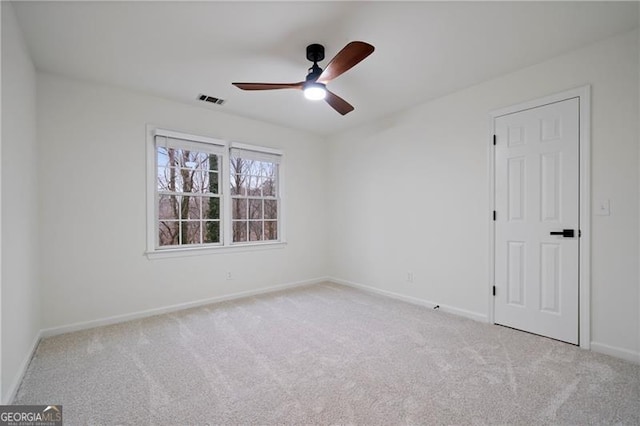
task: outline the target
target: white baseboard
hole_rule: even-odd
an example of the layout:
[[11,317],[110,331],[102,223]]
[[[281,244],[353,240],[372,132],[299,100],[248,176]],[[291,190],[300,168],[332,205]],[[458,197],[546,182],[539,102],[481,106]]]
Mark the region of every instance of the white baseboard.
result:
[[488,319],[487,315],[474,312],[446,305],[436,303],[422,299],[372,287],[367,285],[333,277],[330,277],[326,279],[334,283],[348,286],[395,299],[422,306],[432,308],[438,305],[441,311],[465,317],[477,321],[488,323]]
[[11,404],[16,396],[30,362],[35,353],[35,352],[42,337],[42,330],[36,334],[36,335],[26,356],[19,368],[16,375],[13,377],[13,381],[9,387],[9,391],[6,397],[2,399],[2,404],[8,405]]
[[640,352],[636,352],[629,350],[617,347],[612,346],[605,344],[591,341],[591,349],[592,351],[608,355],[618,358],[620,358],[640,365]]
[[246,291],[205,299],[141,311],[120,315],[61,326],[41,330],[41,337],[48,337],[66,333],[129,321],[133,320],[162,314],[221,302],[274,292],[287,289],[329,281],[327,277],[311,279]]

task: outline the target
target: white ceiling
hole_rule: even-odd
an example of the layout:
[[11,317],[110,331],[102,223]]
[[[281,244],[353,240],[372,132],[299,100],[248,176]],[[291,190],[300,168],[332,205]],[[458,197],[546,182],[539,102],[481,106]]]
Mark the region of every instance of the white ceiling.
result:
[[[570,50],[637,27],[639,16],[637,2],[224,2],[14,2],[15,10],[37,69],[149,93],[178,101],[326,135],[373,120],[423,102],[544,60]],[[354,105],[356,110],[342,117],[324,103],[305,100],[299,91],[244,92],[232,86],[232,81],[261,82],[294,82],[303,80],[311,63],[306,60],[305,49],[309,43],[322,43],[326,49],[326,58],[321,67],[351,40],[365,40],[377,47],[373,54],[347,73],[330,83],[330,89]],[[224,106],[208,105],[194,99],[201,93],[225,99]]]

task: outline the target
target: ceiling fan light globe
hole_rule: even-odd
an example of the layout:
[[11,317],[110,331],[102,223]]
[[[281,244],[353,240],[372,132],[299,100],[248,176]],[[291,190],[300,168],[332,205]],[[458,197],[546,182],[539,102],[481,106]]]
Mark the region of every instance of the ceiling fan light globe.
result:
[[326,89],[322,85],[318,84],[314,84],[312,85],[308,85],[304,90],[304,95],[306,99],[313,100],[323,100],[326,96]]

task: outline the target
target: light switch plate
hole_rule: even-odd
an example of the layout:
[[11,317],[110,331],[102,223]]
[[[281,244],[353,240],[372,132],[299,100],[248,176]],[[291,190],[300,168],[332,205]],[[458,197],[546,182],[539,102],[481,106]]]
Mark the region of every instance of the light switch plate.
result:
[[595,211],[595,215],[604,216],[609,216],[610,214],[610,200],[606,199],[607,200],[600,200],[596,202]]

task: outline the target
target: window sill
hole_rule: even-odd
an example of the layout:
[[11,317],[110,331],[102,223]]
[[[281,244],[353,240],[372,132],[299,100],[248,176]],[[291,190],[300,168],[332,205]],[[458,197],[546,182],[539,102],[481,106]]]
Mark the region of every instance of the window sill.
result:
[[150,260],[181,257],[198,256],[216,254],[224,254],[246,252],[280,249],[284,248],[287,243],[285,242],[269,242],[267,243],[239,244],[228,246],[202,247],[166,249],[162,250],[153,250],[145,252],[146,257]]

